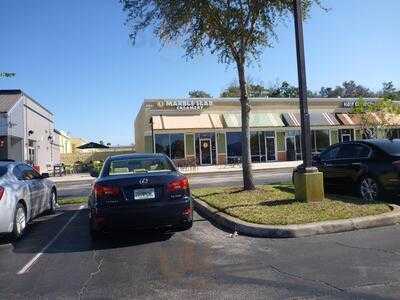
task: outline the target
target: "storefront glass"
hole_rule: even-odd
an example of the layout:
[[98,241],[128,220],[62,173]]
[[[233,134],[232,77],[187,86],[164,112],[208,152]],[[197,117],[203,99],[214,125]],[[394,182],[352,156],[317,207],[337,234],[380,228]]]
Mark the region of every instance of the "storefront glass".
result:
[[184,134],[171,134],[170,137],[171,156],[169,156],[173,159],[181,159],[185,157],[184,140]]
[[[251,132],[250,141],[251,155],[251,159],[253,163],[263,162],[270,161],[276,161],[275,133],[272,131],[265,132],[261,131],[257,131],[255,132]],[[227,147],[228,163],[230,164],[237,163],[241,161],[242,151],[242,136],[240,132],[226,132],[227,142]]]
[[314,130],[310,133],[312,134],[311,138],[312,152],[317,153],[319,153],[326,149],[326,148],[330,146],[329,130]]
[[156,153],[163,153],[169,156],[170,156],[170,150],[169,135],[167,134],[156,134],[155,137],[155,143]]
[[340,129],[338,130],[339,136],[339,142],[346,142],[354,140],[354,130],[352,129]]
[[226,133],[227,145],[227,160],[228,164],[239,163],[242,155],[242,136],[241,132],[228,132]]
[[182,159],[185,157],[184,140],[184,134],[156,134],[155,137],[156,152],[159,153],[163,153],[167,155],[172,159]]

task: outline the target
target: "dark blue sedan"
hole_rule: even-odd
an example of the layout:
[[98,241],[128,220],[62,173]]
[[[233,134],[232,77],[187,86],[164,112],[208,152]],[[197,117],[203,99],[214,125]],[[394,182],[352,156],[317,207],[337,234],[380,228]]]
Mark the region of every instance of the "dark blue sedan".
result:
[[162,154],[128,154],[109,157],[105,162],[100,174],[91,174],[97,177],[89,197],[89,205],[90,231],[93,238],[97,238],[104,230],[121,229],[159,229],[169,231],[183,231],[191,228],[193,220],[193,206],[187,177],[180,173],[169,158]]

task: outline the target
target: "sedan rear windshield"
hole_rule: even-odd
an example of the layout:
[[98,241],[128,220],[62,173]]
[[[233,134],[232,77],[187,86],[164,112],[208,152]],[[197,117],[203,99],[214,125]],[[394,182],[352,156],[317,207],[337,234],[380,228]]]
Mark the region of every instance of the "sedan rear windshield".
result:
[[149,173],[170,171],[174,171],[174,168],[170,162],[164,157],[139,157],[137,158],[129,158],[123,159],[111,160],[109,167],[108,174],[109,176],[129,174],[144,173]]

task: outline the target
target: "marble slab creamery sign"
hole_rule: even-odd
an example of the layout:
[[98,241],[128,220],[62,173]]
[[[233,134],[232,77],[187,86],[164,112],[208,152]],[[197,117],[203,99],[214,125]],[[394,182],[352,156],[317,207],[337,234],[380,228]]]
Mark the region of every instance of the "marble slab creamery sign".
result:
[[211,106],[213,104],[212,100],[198,99],[192,99],[188,100],[161,100],[157,101],[156,106],[159,109],[170,109],[180,111],[200,111]]

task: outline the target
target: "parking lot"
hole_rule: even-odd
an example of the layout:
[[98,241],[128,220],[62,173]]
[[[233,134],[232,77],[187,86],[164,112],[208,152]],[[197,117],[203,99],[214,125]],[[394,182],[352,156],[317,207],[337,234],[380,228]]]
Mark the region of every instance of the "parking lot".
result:
[[0,248],[0,299],[30,299],[34,298],[57,299],[95,298],[108,299],[112,298],[139,299],[183,299],[191,297],[198,299],[241,299],[245,298],[254,299],[321,298],[326,299],[341,298],[356,299],[398,299],[400,295],[400,283],[398,276],[400,269],[400,243],[399,238],[400,226],[387,227],[346,233],[295,239],[260,239],[240,236],[231,237],[229,233],[214,226],[196,214],[192,230],[171,235],[161,235],[153,232],[131,233],[115,233],[93,244],[88,233],[87,210],[76,206],[64,207],[51,216],[43,216],[34,221],[27,234],[21,241],[10,246],[3,238]]

